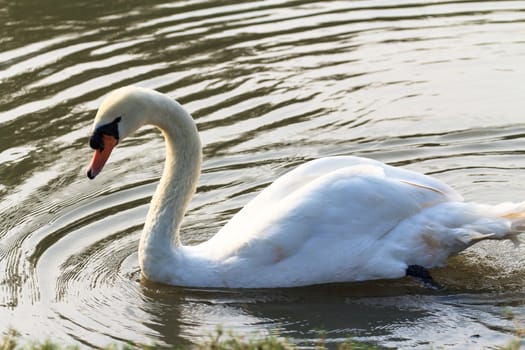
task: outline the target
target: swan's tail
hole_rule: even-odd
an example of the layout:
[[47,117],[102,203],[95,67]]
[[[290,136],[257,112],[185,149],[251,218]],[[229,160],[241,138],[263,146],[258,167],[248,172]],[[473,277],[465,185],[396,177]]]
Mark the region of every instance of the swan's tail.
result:
[[496,208],[501,207],[504,211],[501,217],[508,220],[510,223],[510,228],[506,238],[510,239],[514,244],[517,248],[522,241],[519,236],[520,234],[525,232],[525,202],[516,204],[514,203],[505,203],[501,204]]
[[516,247],[522,242],[519,236],[525,232],[525,202],[517,203],[506,202],[495,206],[481,205],[475,205],[475,210],[478,218],[469,224],[467,224],[465,228],[469,229],[470,235],[463,236],[466,240],[463,242],[469,245],[485,239],[492,239],[501,240],[508,239],[513,242]]
[[445,202],[425,210],[401,227],[399,239],[408,248],[403,251],[407,265],[417,264],[428,268],[445,265],[447,257],[455,254],[480,241],[488,239],[501,240],[511,240],[517,247],[521,242],[519,235],[525,232],[525,202],[519,203],[505,203],[497,205],[486,205],[463,202]]

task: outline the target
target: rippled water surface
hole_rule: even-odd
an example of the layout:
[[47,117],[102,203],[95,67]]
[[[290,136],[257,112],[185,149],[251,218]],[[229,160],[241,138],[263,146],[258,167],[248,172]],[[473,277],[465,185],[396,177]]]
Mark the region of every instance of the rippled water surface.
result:
[[489,242],[477,245],[450,261],[449,267],[432,272],[446,291],[427,291],[409,279],[276,290],[200,290],[160,286],[141,280],[136,251],[148,204],[163,167],[164,149],[160,133],[149,127],[122,143],[101,175],[91,182],[83,174],[92,152],[86,145],[89,129],[99,102],[111,90],[131,83],[160,90],[181,101],[196,119],[204,147],[203,175],[183,228],[183,239],[188,245],[207,240],[240,208],[277,177],[306,160],[332,155],[361,155],[429,174],[451,184],[468,200],[491,203],[525,199],[525,1],[179,1],[47,1],[0,1],[0,331],[12,326],[30,338],[51,337],[59,342],[98,346],[128,340],[172,346],[199,342],[219,324],[240,334],[279,334],[298,344],[311,347],[323,336],[331,347],[351,337],[385,347],[420,348],[480,348],[508,344],[518,324],[525,325],[525,250],[506,242]]

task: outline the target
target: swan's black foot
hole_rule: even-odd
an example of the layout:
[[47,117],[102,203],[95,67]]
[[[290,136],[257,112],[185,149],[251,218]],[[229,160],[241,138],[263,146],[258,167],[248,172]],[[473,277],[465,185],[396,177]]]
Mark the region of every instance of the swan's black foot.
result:
[[409,265],[406,270],[406,275],[414,278],[421,283],[427,288],[435,290],[440,290],[444,288],[434,281],[428,270],[424,267],[419,265]]

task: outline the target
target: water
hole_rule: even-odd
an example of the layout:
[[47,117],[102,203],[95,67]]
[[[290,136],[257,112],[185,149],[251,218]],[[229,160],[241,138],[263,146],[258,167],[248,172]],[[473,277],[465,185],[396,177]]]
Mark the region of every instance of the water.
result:
[[240,335],[279,334],[302,346],[311,346],[324,337],[331,347],[351,337],[388,348],[483,348],[507,344],[525,321],[525,248],[514,249],[509,242],[487,242],[472,248],[432,274],[447,290],[440,292],[427,291],[408,279],[275,290],[201,290],[161,286],[141,280],[136,253],[140,230],[163,165],[163,141],[156,129],[144,129],[121,145],[96,181],[88,181],[83,172],[92,155],[86,140],[98,104],[109,91],[131,83],[164,91],[182,102],[196,119],[204,147],[204,171],[183,228],[183,240],[189,245],[208,239],[251,198],[280,175],[304,161],[324,156],[346,154],[365,156],[432,175],[452,185],[468,200],[491,203],[524,199],[525,137],[525,1],[249,1],[117,2],[49,1],[44,7],[39,1],[0,1],[0,282],[0,331],[12,326],[31,339],[50,337],[59,342],[98,346],[128,340],[172,346],[200,342],[220,324]]

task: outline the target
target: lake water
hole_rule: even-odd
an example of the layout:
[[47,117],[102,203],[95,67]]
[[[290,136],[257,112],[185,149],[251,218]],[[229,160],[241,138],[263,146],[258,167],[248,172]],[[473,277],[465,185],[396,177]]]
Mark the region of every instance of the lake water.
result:
[[203,290],[161,286],[141,280],[136,252],[141,228],[164,161],[163,139],[154,128],[144,129],[120,145],[96,181],[86,179],[85,170],[92,153],[87,144],[90,126],[101,99],[112,90],[131,83],[160,90],[181,101],[196,119],[204,147],[203,175],[183,227],[183,241],[189,245],[208,239],[238,210],[274,179],[304,161],[330,155],[361,155],[432,175],[455,187],[468,200],[491,203],[525,198],[525,1],[414,1],[410,0],[324,1],[70,1],[46,1],[0,1],[0,332],[13,327],[31,340],[49,337],[61,343],[99,346],[128,340],[169,346],[199,343],[220,324],[240,335],[278,334],[305,348],[324,338],[331,348],[350,338],[390,348],[489,348],[507,344],[525,323],[525,248],[514,249],[509,242],[484,242],[451,259],[449,267],[433,271],[436,280],[447,288],[443,291],[429,291],[408,279],[273,290]]

